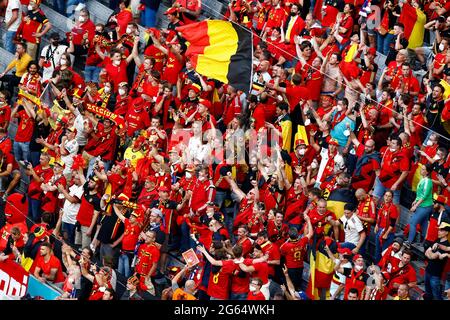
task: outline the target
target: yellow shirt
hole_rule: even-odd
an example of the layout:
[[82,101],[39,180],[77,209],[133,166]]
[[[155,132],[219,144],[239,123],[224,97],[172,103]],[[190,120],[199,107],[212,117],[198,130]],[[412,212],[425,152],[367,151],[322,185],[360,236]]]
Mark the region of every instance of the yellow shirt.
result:
[[16,71],[15,75],[18,77],[22,77],[25,72],[27,72],[27,67],[30,61],[32,61],[32,60],[31,56],[26,53],[24,53],[19,60],[15,59],[9,64],[7,68],[10,69],[14,68],[15,66]]
[[410,298],[408,297],[404,299],[400,299],[399,295],[398,297],[397,295],[396,298],[395,296],[393,300],[410,300]]
[[125,152],[124,155],[124,160],[129,160],[132,167],[136,167],[138,160],[144,158],[144,153],[140,150],[136,152],[135,153],[132,149],[132,147],[128,147]]

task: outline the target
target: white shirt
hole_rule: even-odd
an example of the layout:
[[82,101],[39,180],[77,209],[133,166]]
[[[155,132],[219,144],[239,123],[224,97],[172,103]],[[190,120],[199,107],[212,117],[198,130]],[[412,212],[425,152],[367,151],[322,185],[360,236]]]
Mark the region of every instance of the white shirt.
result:
[[79,146],[85,146],[87,142],[87,134],[84,127],[84,124],[88,122],[88,120],[84,118],[81,114],[78,109],[75,109],[74,115],[75,113],[76,117],[74,121],[74,126],[77,130],[77,134],[76,139],[78,143]]
[[[333,279],[336,280],[343,285],[345,285],[346,280],[346,276],[345,275],[338,272],[335,272],[334,276],[333,274]],[[330,296],[333,296],[337,289],[340,286],[333,281],[331,282],[330,291]],[[335,297],[335,300],[340,299],[338,300],[343,300],[345,289],[343,289],[340,293],[340,294]],[[352,264],[350,262],[347,262],[341,266],[344,268],[352,268]],[[335,264],[339,263],[339,259],[335,259]]]
[[[66,199],[63,206],[63,211],[62,222],[73,225],[76,224],[76,219],[81,203],[72,203],[68,200]],[[72,197],[76,197],[80,199],[80,201],[84,192],[83,187],[83,185],[78,186],[74,184],[69,189],[69,193]]]
[[72,170],[73,161],[73,157],[78,153],[79,146],[77,141],[78,140],[75,139],[68,141],[65,144],[65,148],[69,154],[64,156],[61,156],[62,161],[65,163],[65,168],[63,173],[66,174],[70,173]]
[[21,5],[19,0],[9,0],[8,3],[6,10],[5,17],[5,23],[7,23],[11,20],[13,12],[13,10],[18,9],[18,16],[15,22],[9,27],[7,31],[12,31],[16,32],[21,22],[22,14],[21,9]]
[[49,66],[44,62],[42,79],[45,81],[49,80],[52,76],[54,70],[59,64],[61,56],[65,53],[68,47],[65,45],[59,45],[55,47],[50,44],[43,48],[41,52],[40,57],[49,62]]
[[359,233],[364,230],[363,224],[356,214],[353,214],[348,220],[344,214],[339,220],[341,221],[341,222],[344,228],[345,238],[345,242],[349,242],[355,244],[353,245],[357,245],[359,240],[360,240],[360,235]]

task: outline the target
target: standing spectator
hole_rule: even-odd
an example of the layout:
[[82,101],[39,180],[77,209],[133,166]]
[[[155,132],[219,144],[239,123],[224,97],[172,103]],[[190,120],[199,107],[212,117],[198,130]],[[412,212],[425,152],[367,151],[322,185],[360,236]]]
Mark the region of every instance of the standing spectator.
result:
[[196,22],[200,15],[201,14],[202,4],[201,0],[176,0],[173,6],[178,9],[178,11],[181,15],[181,19],[184,23],[185,24]]
[[42,82],[45,82],[52,78],[53,72],[58,65],[59,67],[60,60],[63,53],[65,53],[68,47],[66,45],[60,44],[60,35],[56,32],[50,33],[50,44],[44,47],[41,52],[39,61],[39,65],[42,69]]
[[88,50],[89,45],[93,40],[95,35],[96,27],[90,18],[89,12],[86,8],[82,8],[79,13],[78,20],[75,24],[70,33],[68,41],[70,45],[67,52],[71,53],[75,57],[73,65],[77,70],[84,70],[86,63],[86,58]]
[[393,203],[393,193],[390,189],[384,193],[384,200],[381,207],[378,212],[377,223],[375,227],[374,231],[376,235],[375,240],[375,245],[376,245],[374,257],[377,264],[381,257],[381,252],[391,245],[394,239],[395,231],[395,227],[399,216],[399,212],[397,208]]
[[443,272],[449,256],[450,248],[450,244],[448,240],[448,235],[450,231],[450,224],[446,222],[441,222],[438,231],[438,239],[424,252],[428,262],[425,272],[425,300],[442,300],[442,291],[441,280]]
[[[33,60],[31,56],[27,53],[27,44],[24,42],[19,42],[16,46],[15,55],[15,59],[11,61],[4,71],[0,74],[0,78],[3,83],[8,83],[7,88],[11,96],[14,92],[14,88],[18,86],[20,82],[22,76],[26,73],[29,63]],[[15,74],[7,74],[10,70],[15,69]]]
[[431,216],[433,209],[433,195],[432,197],[433,183],[430,177],[432,170],[432,165],[428,164],[421,167],[421,171],[420,171],[422,178],[417,186],[416,197],[409,211],[413,213],[413,215],[410,219],[409,224],[409,231],[408,240],[403,244],[407,247],[411,247],[410,246],[414,241],[416,233],[417,225],[420,225],[421,229],[421,233],[423,237],[425,237],[428,224],[429,217]]
[[348,203],[344,205],[344,215],[332,224],[338,226],[342,224],[344,231],[344,242],[340,244],[341,248],[349,248],[353,254],[357,254],[360,250],[364,243],[366,238],[366,234],[365,230],[361,221],[358,217],[355,211],[356,207],[352,204]]
[[21,40],[27,42],[27,52],[32,59],[36,59],[36,57],[41,39],[52,27],[52,25],[47,18],[44,13],[39,7],[41,0],[30,0],[28,13],[24,16],[20,25],[17,31],[16,37]]
[[1,4],[6,5],[6,11],[4,19],[6,32],[4,43],[5,49],[14,54],[15,52],[15,45],[14,40],[16,36],[16,33],[21,23],[22,18],[22,14],[21,5],[19,0],[3,0]]
[[59,191],[65,198],[64,204],[62,209],[62,213],[60,213],[62,225],[61,224],[61,229],[63,237],[66,241],[72,245],[76,244],[75,243],[75,229],[77,220],[76,220],[81,204],[81,200],[84,192],[82,183],[78,173],[74,173],[72,183],[67,190],[64,186],[60,184],[57,186]]

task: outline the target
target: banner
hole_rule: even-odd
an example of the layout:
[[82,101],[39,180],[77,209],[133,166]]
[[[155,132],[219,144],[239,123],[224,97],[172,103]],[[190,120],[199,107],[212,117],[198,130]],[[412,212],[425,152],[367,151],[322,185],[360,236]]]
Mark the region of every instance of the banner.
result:
[[29,273],[23,268],[15,262],[10,260],[5,261],[0,263],[0,300],[13,299],[17,299],[26,295],[29,278]]
[[37,296],[41,297],[45,300],[54,300],[58,297],[62,295],[63,292],[48,284],[43,283],[38,280],[33,276],[30,275],[29,281],[28,284],[27,292],[31,297],[35,297]]
[[115,123],[119,128],[123,128],[125,126],[125,122],[123,118],[105,108],[99,107],[95,105],[91,104],[86,104],[86,110],[104,118],[109,119]]

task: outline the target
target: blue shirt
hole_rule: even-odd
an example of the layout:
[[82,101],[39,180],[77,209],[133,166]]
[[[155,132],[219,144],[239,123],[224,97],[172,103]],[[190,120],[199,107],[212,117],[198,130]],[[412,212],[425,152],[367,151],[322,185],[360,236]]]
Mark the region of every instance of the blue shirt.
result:
[[[348,136],[344,136],[344,131],[347,130],[347,123],[349,124],[352,131],[355,130],[355,121],[351,120],[347,115],[343,120],[335,125],[332,129],[330,133],[332,138],[336,139],[338,142],[340,146],[344,147],[346,144],[348,140]],[[332,114],[332,118],[331,119],[335,118],[338,112],[336,109]]]

